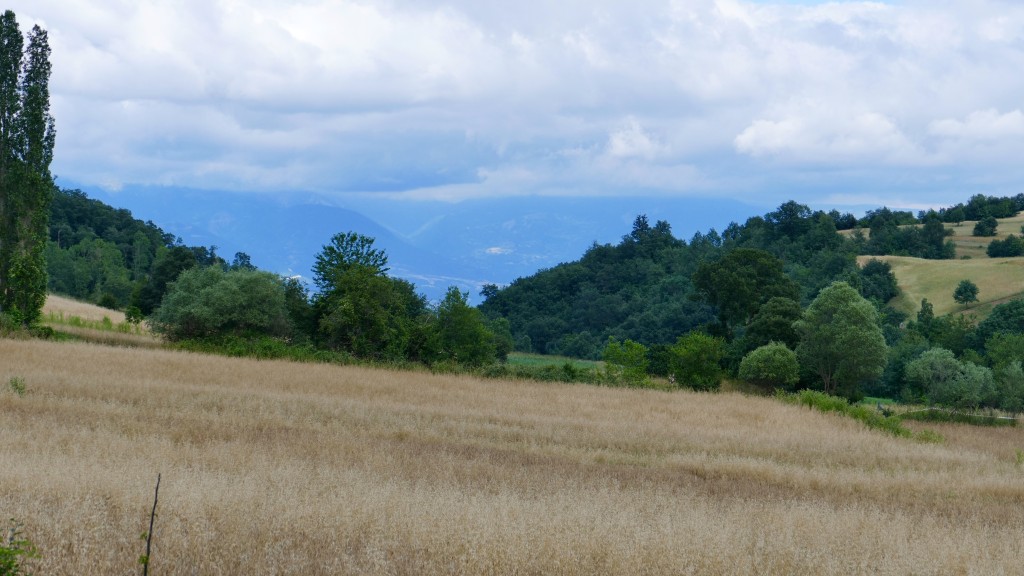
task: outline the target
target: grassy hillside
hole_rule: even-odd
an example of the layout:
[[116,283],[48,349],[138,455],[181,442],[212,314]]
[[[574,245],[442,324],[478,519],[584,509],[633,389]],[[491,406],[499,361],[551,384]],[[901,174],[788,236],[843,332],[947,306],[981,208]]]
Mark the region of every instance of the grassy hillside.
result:
[[[988,316],[994,306],[1012,299],[1024,297],[1024,258],[988,258],[986,251],[991,240],[1007,238],[1010,234],[1020,236],[1024,218],[1024,213],[1016,217],[1000,219],[996,237],[972,237],[975,221],[964,222],[960,225],[946,224],[946,228],[955,233],[949,238],[955,242],[957,260],[933,260],[896,256],[860,256],[857,261],[861,264],[872,258],[883,260],[891,264],[902,294],[890,304],[911,316],[919,310],[922,298],[928,299],[937,315],[967,312],[982,319]],[[966,309],[953,301],[952,295],[959,281],[969,279],[980,287],[979,301]]]
[[20,518],[43,555],[29,566],[34,573],[51,575],[136,574],[157,472],[163,473],[153,547],[152,573],[167,575],[208,574],[892,574],[1015,573],[1024,562],[1020,539],[1024,515],[1019,449],[1024,446],[1024,428],[978,429],[938,427],[947,444],[923,444],[867,430],[853,421],[762,398],[511,382],[345,367],[231,359],[159,350],[119,349],[85,344],[0,340],[0,384],[18,377],[29,391],[23,396],[0,389],[0,515]]
[[[965,311],[981,318],[987,317],[993,307],[1008,300],[1024,296],[1024,258],[974,258],[966,260],[927,260],[915,258],[892,256],[863,256],[858,259],[862,263],[872,258],[890,262],[902,293],[891,303],[895,308],[912,315],[919,311],[922,298],[927,298],[933,305],[935,314],[940,315]],[[971,305],[966,309],[954,301],[952,295],[960,281],[968,278],[979,287],[979,302]]]

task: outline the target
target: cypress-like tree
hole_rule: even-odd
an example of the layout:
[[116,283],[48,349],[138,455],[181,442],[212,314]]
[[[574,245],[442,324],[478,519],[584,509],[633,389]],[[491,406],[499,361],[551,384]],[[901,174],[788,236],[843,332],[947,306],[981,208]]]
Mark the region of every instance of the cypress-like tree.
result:
[[50,171],[56,134],[54,120],[50,113],[49,79],[52,72],[47,32],[38,26],[32,27],[26,48],[14,12],[6,11],[0,18],[0,312],[7,314],[27,327],[38,319],[46,296],[46,271],[44,258],[49,212],[54,186]]

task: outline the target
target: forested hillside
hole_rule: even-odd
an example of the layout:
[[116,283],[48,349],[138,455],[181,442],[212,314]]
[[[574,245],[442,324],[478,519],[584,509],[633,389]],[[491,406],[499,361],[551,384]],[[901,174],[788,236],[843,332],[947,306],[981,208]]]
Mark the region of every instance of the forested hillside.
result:
[[[225,262],[215,252],[215,247],[189,247],[182,245],[175,235],[164,231],[154,223],[135,219],[128,210],[115,208],[88,197],[81,190],[55,190],[51,206],[49,232],[46,254],[49,291],[119,309],[134,306],[147,314],[158,306],[168,283],[181,271],[196,265],[206,265]],[[247,260],[244,254],[240,254],[241,265]]]
[[[673,236],[668,222],[660,221],[651,226],[645,216],[637,217],[632,230],[618,245],[593,245],[579,261],[560,265],[517,280],[503,290],[488,286],[481,309],[488,315],[508,318],[519,349],[592,358],[599,357],[608,338],[629,339],[649,345],[673,343],[679,335],[702,326],[720,334],[729,329],[729,317],[720,314],[732,305],[744,309],[758,306],[769,297],[758,283],[766,279],[754,271],[758,262],[775,263],[795,287],[787,296],[804,303],[835,279],[847,279],[861,286],[865,274],[855,264],[862,245],[837,234],[837,225],[850,225],[856,222],[853,216],[812,211],[807,207],[790,201],[766,216],[751,218],[743,225],[732,224],[721,234],[714,230],[696,234],[686,242]],[[731,251],[746,248],[746,263],[735,262],[729,278],[724,277],[730,262],[716,268]],[[693,281],[703,264],[703,285],[698,290]],[[730,304],[716,300],[720,287],[722,298],[733,299]],[[869,280],[866,291],[876,290]],[[873,294],[887,300],[888,293]]]
[[[592,245],[579,261],[563,264],[517,280],[503,288],[486,286],[481,308],[488,316],[507,318],[519,350],[591,358],[599,358],[608,339],[629,339],[649,346],[669,344],[695,327],[728,338],[742,336],[753,314],[773,296],[789,296],[805,307],[822,288],[839,279],[852,285],[866,298],[875,302],[891,326],[898,324],[902,316],[884,305],[898,293],[888,265],[856,266],[857,255],[894,255],[933,259],[956,258],[956,248],[944,223],[959,223],[968,218],[1009,217],[1024,209],[1024,194],[1012,198],[972,197],[968,203],[937,211],[914,213],[883,208],[869,212],[859,220],[850,214],[816,211],[792,201],[765,215],[749,218],[743,225],[732,223],[723,231],[698,232],[687,241],[674,237],[669,222],[660,221],[651,226],[645,216],[638,216],[631,231],[617,244]],[[796,289],[794,294],[771,294],[769,278],[757,267],[773,259]],[[742,258],[735,254],[738,249],[746,249]]]

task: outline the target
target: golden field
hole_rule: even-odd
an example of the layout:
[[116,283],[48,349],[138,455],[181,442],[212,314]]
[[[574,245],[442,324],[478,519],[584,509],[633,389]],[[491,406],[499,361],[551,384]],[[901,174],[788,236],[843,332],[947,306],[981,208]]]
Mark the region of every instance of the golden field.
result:
[[[945,444],[920,443],[866,430],[859,423],[764,398],[515,382],[347,367],[241,360],[167,351],[0,339],[0,518],[18,517],[43,555],[26,566],[44,575],[138,574],[157,472],[162,475],[151,575],[291,574],[1019,574],[1024,566],[1024,470],[1019,463],[1024,430],[928,426],[946,436]],[[6,384],[19,377],[29,391],[19,397]]]

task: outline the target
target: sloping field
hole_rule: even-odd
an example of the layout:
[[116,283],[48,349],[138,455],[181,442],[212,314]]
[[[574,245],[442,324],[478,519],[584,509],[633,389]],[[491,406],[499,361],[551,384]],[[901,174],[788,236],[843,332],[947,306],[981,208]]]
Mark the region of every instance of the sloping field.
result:
[[124,312],[109,309],[48,293],[43,309],[43,323],[51,328],[85,341],[118,346],[141,347],[161,347],[164,343],[160,338],[150,332],[146,323],[132,325],[127,323]]
[[979,287],[978,302],[970,305],[965,312],[976,315],[980,319],[986,318],[994,306],[1014,298],[1024,297],[1024,258],[984,258],[961,260],[932,260],[895,256],[860,256],[857,261],[862,264],[873,258],[890,263],[902,293],[891,302],[894,307],[914,317],[920,307],[921,300],[926,297],[933,306],[935,315],[941,315],[965,311],[963,306],[953,301],[953,294],[959,282],[967,278]]
[[1003,240],[1012,234],[1018,236],[1022,235],[1021,227],[1024,223],[1024,212],[1011,218],[998,219],[997,233],[995,237],[976,237],[972,235],[976,221],[965,221],[960,225],[946,224],[946,228],[953,231],[953,235],[949,239],[953,240],[957,248],[956,253],[957,258],[969,257],[974,258],[988,258],[986,251],[990,242],[996,239]]
[[44,316],[51,313],[68,317],[75,316],[85,320],[98,322],[107,317],[114,325],[125,321],[125,316],[123,312],[108,309],[53,294],[48,294],[43,309]]
[[[946,445],[923,444],[867,430],[855,422],[762,398],[496,381],[343,367],[229,359],[160,350],[117,349],[93,345],[0,339],[0,518],[18,517],[43,554],[29,568],[46,575],[137,574],[157,472],[163,472],[151,574],[266,574],[1014,574],[1024,565],[1024,474],[1015,452],[1024,447],[1024,429],[988,429],[968,434],[949,433]],[[19,397],[5,385],[11,377],[22,378],[29,393]]]

